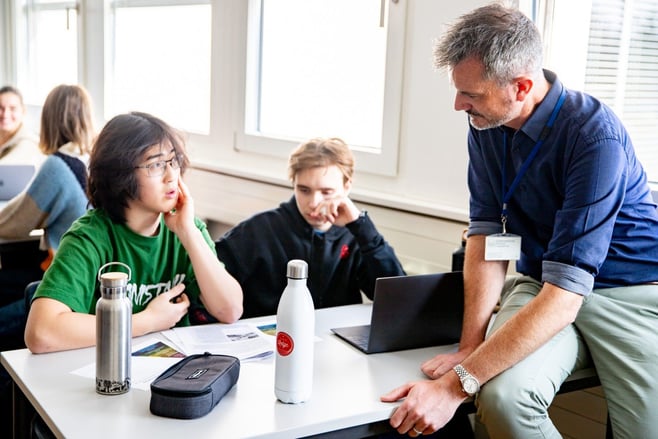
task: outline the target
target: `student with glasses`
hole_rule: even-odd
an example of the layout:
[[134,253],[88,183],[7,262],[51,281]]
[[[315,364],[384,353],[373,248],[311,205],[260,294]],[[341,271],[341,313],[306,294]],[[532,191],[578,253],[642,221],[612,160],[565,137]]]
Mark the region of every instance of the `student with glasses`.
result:
[[64,236],[54,260],[35,294],[28,317],[25,339],[28,348],[35,353],[81,348],[95,344],[95,306],[99,293],[97,277],[99,268],[108,262],[120,262],[130,266],[132,274],[128,287],[128,294],[133,306],[132,335],[138,336],[179,326],[189,325],[188,310],[191,304],[203,308],[218,321],[228,323],[236,321],[242,315],[242,289],[216,257],[214,245],[203,222],[194,216],[194,204],[187,187],[181,178],[188,163],[181,135],[161,120],[145,113],[132,113],[117,116],[108,122],[101,132],[91,154],[88,194],[94,208],[76,222]]

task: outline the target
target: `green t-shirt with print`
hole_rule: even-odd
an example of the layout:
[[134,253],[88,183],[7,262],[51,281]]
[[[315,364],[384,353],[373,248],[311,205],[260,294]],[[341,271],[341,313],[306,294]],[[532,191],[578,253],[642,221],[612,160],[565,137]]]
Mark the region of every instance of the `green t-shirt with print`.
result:
[[[113,223],[106,212],[100,209],[89,211],[75,222],[62,238],[57,254],[36,291],[35,298],[46,297],[60,301],[76,312],[94,314],[99,294],[98,269],[108,262],[121,262],[131,268],[131,277],[127,289],[128,296],[131,300],[134,313],[142,311],[153,298],[180,283],[185,283],[185,292],[193,304],[200,305],[198,284],[187,252],[175,234],[167,228],[162,217],[157,236],[148,237],[137,234],[124,225]],[[194,222],[215,254],[215,247],[204,223],[196,217]],[[105,271],[127,271],[121,266],[110,266]],[[176,326],[189,326],[189,319],[187,315]]]

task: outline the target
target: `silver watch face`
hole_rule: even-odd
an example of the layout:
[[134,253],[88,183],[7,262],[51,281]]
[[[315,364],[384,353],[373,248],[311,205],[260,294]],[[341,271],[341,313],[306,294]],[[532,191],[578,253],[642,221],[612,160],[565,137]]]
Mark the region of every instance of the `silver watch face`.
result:
[[479,386],[478,381],[471,377],[465,377],[462,381],[462,385],[464,390],[467,394],[472,395],[478,392],[479,388]]

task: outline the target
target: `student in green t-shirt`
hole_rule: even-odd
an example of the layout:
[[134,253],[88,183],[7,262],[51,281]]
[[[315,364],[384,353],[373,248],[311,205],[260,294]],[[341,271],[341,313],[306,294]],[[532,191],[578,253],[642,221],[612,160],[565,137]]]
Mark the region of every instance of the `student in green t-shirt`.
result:
[[45,275],[34,297],[28,317],[25,338],[27,347],[34,353],[57,351],[95,345],[95,307],[99,294],[97,277],[99,269],[107,262],[121,262],[132,269],[127,291],[133,307],[132,335],[136,336],[189,324],[188,312],[190,306],[203,308],[221,322],[232,323],[242,315],[242,291],[236,280],[227,272],[216,256],[213,242],[203,222],[194,216],[194,204],[187,187],[181,177],[188,164],[182,135],[159,119],[145,113],[131,113],[117,116],[108,122],[99,135],[90,158],[88,189],[89,201],[95,207],[74,223],[64,236],[51,266]]

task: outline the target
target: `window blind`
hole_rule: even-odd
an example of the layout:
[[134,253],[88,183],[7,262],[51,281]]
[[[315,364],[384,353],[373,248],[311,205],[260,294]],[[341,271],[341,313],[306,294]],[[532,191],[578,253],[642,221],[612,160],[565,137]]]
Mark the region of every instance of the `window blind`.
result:
[[585,91],[600,99],[612,108],[621,117],[631,136],[637,155],[643,164],[650,181],[658,183],[658,3],[654,0],[593,0],[590,27],[588,54],[586,68]]

